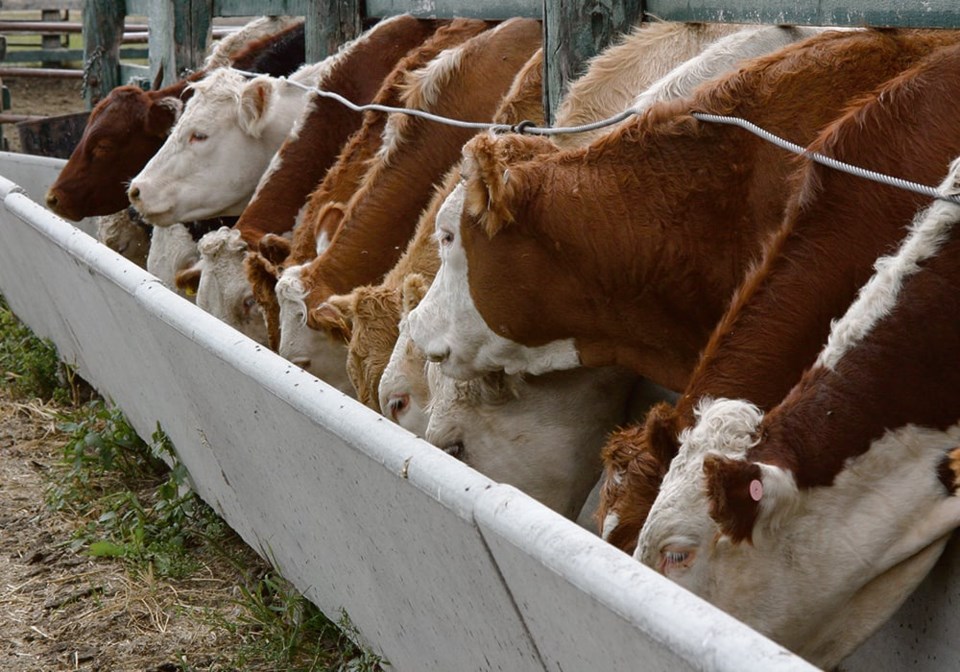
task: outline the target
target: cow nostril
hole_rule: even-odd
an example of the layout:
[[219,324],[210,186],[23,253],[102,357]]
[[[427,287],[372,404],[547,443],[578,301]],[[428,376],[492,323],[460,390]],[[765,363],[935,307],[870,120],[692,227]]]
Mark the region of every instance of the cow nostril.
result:
[[455,458],[459,459],[462,455],[464,449],[464,445],[462,441],[457,441],[452,443],[445,445],[442,450]]
[[46,196],[46,203],[49,208],[54,209],[59,204],[59,200],[56,194],[52,192],[48,192]]
[[139,187],[133,186],[128,190],[128,196],[131,201],[139,199],[141,194]]
[[311,359],[304,357],[298,357],[290,360],[293,364],[307,370],[311,364]]
[[434,350],[425,352],[426,359],[431,362],[437,363],[441,363],[447,360],[450,354],[450,350],[448,346],[442,350]]

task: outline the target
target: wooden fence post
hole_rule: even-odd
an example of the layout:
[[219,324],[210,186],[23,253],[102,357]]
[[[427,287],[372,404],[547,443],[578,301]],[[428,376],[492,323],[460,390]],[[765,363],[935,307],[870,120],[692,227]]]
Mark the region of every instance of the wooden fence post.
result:
[[179,80],[184,70],[194,70],[200,67],[204,59],[206,47],[210,39],[212,24],[213,0],[153,0],[149,7],[150,38],[149,45],[150,77],[152,82],[161,66],[163,70],[162,86],[167,86]]
[[545,55],[544,106],[548,121],[552,124],[561,95],[565,92],[567,83],[583,74],[585,61],[605,48],[617,36],[627,32],[642,18],[643,4],[641,0],[543,0],[543,23]]
[[124,0],[87,0],[83,13],[84,55],[84,96],[90,108],[111,90],[119,84],[119,52],[123,31],[126,9]]
[[333,54],[347,41],[355,38],[362,32],[360,0],[314,0],[308,4],[308,11],[304,21],[307,38],[306,47],[306,62],[317,62]]

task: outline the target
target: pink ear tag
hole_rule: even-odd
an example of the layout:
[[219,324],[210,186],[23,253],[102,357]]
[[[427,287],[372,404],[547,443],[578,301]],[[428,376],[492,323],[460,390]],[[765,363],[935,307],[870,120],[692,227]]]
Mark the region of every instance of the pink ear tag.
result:
[[763,495],[763,483],[759,480],[755,479],[750,482],[749,488],[749,493],[751,497],[754,501],[759,502]]

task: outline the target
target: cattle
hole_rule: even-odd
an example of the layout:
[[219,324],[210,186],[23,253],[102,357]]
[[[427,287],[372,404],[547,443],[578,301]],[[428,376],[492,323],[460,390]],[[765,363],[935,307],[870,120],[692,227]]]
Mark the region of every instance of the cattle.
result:
[[[379,400],[385,394],[389,399],[393,394],[408,395],[406,389],[407,379],[395,379],[396,390],[381,390],[380,380],[397,340],[401,315],[401,287],[408,276],[416,274],[421,282],[430,283],[439,264],[433,232],[436,215],[445,198],[460,179],[459,171],[455,166],[445,177],[418,221],[414,235],[401,257],[379,285],[362,286],[345,296],[331,296],[325,303],[327,316],[346,326],[344,333],[349,340],[347,369],[361,402],[380,412],[386,413],[386,406],[381,406]],[[515,77],[510,89],[505,95],[493,117],[494,123],[515,124],[525,119],[543,124],[542,90],[543,50],[537,50]],[[394,421],[409,409],[405,404],[395,400],[389,404]],[[425,388],[426,380],[415,383]]]
[[[604,450],[605,475],[598,513],[603,536],[611,543],[631,553],[646,515],[658,491],[660,482],[678,448],[677,435],[694,422],[694,408],[704,396],[748,399],[764,411],[777,404],[815,359],[828,334],[831,320],[841,317],[860,287],[870,276],[874,259],[896,246],[923,200],[921,195],[872,182],[807,161],[783,223],[765,250],[759,265],[748,274],[712,334],[676,407],[664,404],[653,409],[641,425],[628,427],[612,436]],[[928,185],[937,181],[950,159],[960,154],[960,121],[939,112],[960,96],[960,46],[946,46],[856,102],[826,129],[808,149],[857,165]]]
[[[296,298],[285,311],[292,318],[284,320],[284,302],[280,301],[281,327],[280,354],[290,360],[306,358],[302,351],[290,350],[289,344],[313,341],[310,352],[330,345],[343,352],[343,362],[332,375],[339,376],[346,359],[344,336],[335,320],[327,321],[325,331],[313,328],[309,333],[293,336],[294,331],[319,326],[326,309],[322,303],[333,294],[343,294],[358,286],[379,280],[395,264],[413,233],[420,212],[429,202],[432,187],[458,158],[462,145],[476,130],[440,124],[430,120],[399,113],[391,115],[384,132],[384,142],[360,189],[353,196],[343,213],[343,221],[329,248],[306,267],[286,270],[283,279],[295,286],[283,296]],[[404,100],[406,106],[469,121],[489,121],[517,73],[540,46],[541,34],[539,22],[528,19],[511,19],[467,41],[462,47],[444,52],[424,68],[415,72]],[[327,373],[311,367],[311,371],[326,380]],[[306,325],[297,318],[306,312]]]
[[[642,22],[589,60],[586,64],[585,74],[570,82],[557,111],[554,125],[560,127],[574,127],[601,121],[623,112],[634,104],[635,98],[676,67],[699,54],[709,45],[733,33],[757,30],[740,24],[666,22],[656,20]],[[609,127],[590,131],[552,136],[558,147],[569,148],[584,146],[611,131]]]
[[305,62],[304,18],[288,16],[262,16],[251,21],[239,29],[225,36],[211,46],[209,54],[202,64],[202,71],[208,71],[222,67],[229,67],[235,59],[253,43],[266,39],[270,40],[279,35],[283,41],[289,44],[290,48],[275,46],[273,50],[282,52],[286,58],[287,62],[271,61],[272,72],[259,69],[256,71],[277,76],[281,76],[293,71]]
[[[952,531],[960,522],[960,371],[945,364],[960,355],[960,297],[956,291],[960,278],[959,202],[937,201],[919,214],[898,251],[876,261],[875,272],[843,316],[832,326],[826,346],[784,399],[766,413],[746,400],[704,399],[696,406],[697,422],[681,434],[679,448],[641,532],[634,557],[819,666],[830,670],[881,625],[902,603],[936,561]],[[954,161],[939,190],[944,194],[960,196],[960,161]]]
[[[441,203],[434,203],[422,218],[410,247],[380,286],[361,288],[346,297],[333,297],[326,302],[341,314],[350,328],[348,369],[361,401],[405,426],[419,427],[426,424],[426,417],[415,393],[408,389],[415,371],[422,367],[409,363],[403,366],[404,376],[387,376],[384,384],[379,383],[385,362],[401,356],[389,352],[398,337],[399,308],[398,285],[413,264],[420,267],[414,270],[432,280],[438,264],[435,243],[432,238],[436,211]],[[611,48],[591,60],[588,72],[575,82],[561,106],[557,125],[570,126],[586,121],[607,107],[624,107],[628,102],[616,97],[652,79],[676,58],[677,51],[663,48],[665,44],[697,44],[705,35],[698,25],[657,23],[655,29],[634,32],[625,43]],[[679,65],[630,103],[636,111],[659,100],[682,95],[693,88],[697,82],[715,76],[741,59],[763,53],[823,30],[817,28],[745,27],[712,43],[699,55]],[[499,123],[515,123],[521,119],[539,119],[543,113],[538,109],[529,111],[501,109],[496,118]],[[398,348],[416,360],[423,357],[404,334],[404,344]],[[587,143],[592,134],[578,133],[565,136],[552,136],[555,143],[560,137],[575,138]],[[633,65],[642,61],[650,72],[639,73]],[[593,99],[594,92],[603,93],[601,101]],[[416,387],[425,390],[426,384],[417,380]],[[444,193],[449,194],[453,187],[452,182]],[[539,67],[532,60],[528,67]]]
[[[239,216],[252,196],[257,183],[290,131],[310,97],[303,88],[289,84],[286,80],[262,75],[251,80],[231,69],[220,69],[189,86],[193,93],[164,144],[130,183],[128,194],[131,204],[154,226],[168,226],[177,222],[224,216]],[[303,66],[289,78],[290,82],[313,86],[331,67],[332,57],[320,63]]]
[[235,223],[236,218],[224,217],[185,223],[177,223],[167,227],[151,227],[151,239],[146,261],[146,270],[155,276],[167,287],[193,302],[194,298],[192,293],[177,289],[176,275],[195,264],[199,258],[198,242],[203,236],[224,226],[230,226]]
[[[386,117],[378,111],[361,126],[361,115],[329,98],[314,97],[264,174],[249,205],[245,208],[235,228],[238,244],[220,250],[216,264],[208,262],[203,256],[191,272],[178,275],[178,286],[193,286],[199,306],[250,336],[255,331],[262,343],[277,347],[279,335],[276,314],[266,316],[277,335],[271,344],[267,325],[259,326],[266,318],[244,267],[244,261],[250,248],[257,249],[260,239],[267,233],[279,234],[290,230],[301,216],[310,221],[313,216],[304,205],[308,193],[326,173],[345,199],[355,190],[374,148],[369,138],[380,138],[377,120]],[[399,16],[381,22],[339,52],[336,62],[319,83],[320,88],[346,96],[358,104],[375,103],[389,106],[398,103],[400,80],[408,69],[424,65],[444,48],[456,42],[467,26],[485,26],[482,22],[444,22],[417,20],[409,16]],[[309,255],[300,261],[290,260],[289,265],[303,263],[316,256],[317,234],[324,233],[328,243],[340,222],[323,218],[310,230],[313,238]],[[349,157],[331,167],[343,145],[350,141]],[[351,136],[360,133],[355,144]]]
[[[83,135],[46,196],[47,206],[62,217],[75,221],[90,216],[111,215],[128,207],[127,185],[163,144],[176,119],[180,101],[191,94],[187,84],[203,77],[206,73],[200,72],[164,88],[145,91],[135,86],[122,86],[114,89],[94,107],[88,119]],[[290,72],[288,54],[303,52],[303,26],[299,24],[250,45],[232,60],[236,67],[279,76]]]
[[135,210],[130,208],[111,215],[97,217],[97,240],[142,268],[145,268],[151,240],[151,226],[143,221]]
[[762,240],[781,222],[790,187],[786,178],[791,164],[778,148],[738,128],[697,121],[691,111],[742,117],[794,142],[806,144],[839,113],[850,97],[875,86],[937,47],[957,38],[944,31],[858,31],[823,33],[749,62],[736,72],[700,87],[687,99],[656,104],[643,115],[588,146],[538,160],[510,163],[497,159],[500,145],[537,142],[527,138],[478,136],[464,147],[464,180],[449,198],[462,206],[461,216],[439,231],[441,267],[426,297],[408,317],[411,337],[448,375],[466,379],[493,370],[534,373],[579,366],[622,365],[669,389],[682,390],[707,339],[749,264],[759,255]]

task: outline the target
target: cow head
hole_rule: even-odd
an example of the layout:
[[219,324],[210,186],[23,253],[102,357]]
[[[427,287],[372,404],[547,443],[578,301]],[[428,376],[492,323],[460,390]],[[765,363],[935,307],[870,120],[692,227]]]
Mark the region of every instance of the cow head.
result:
[[[931,568],[960,517],[960,498],[952,496],[957,482],[955,474],[946,490],[941,471],[956,464],[949,456],[960,440],[960,425],[943,432],[908,425],[873,440],[867,453],[848,460],[830,485],[799,489],[786,457],[759,459],[763,456],[790,455],[792,437],[769,434],[758,408],[743,401],[705,400],[697,411],[699,422],[681,434],[681,445],[639,536],[636,558],[819,666],[831,669],[892,614]],[[776,443],[787,451],[770,450]]]
[[75,222],[85,217],[109,215],[127,208],[130,204],[126,194],[128,182],[142,169],[161,147],[180,114],[183,104],[179,98],[171,96],[158,97],[133,86],[123,86],[115,89],[95,106],[88,119],[83,135],[46,196],[47,206],[60,216]]
[[[239,231],[230,227],[222,227],[218,230],[207,234],[198,243],[200,260],[189,276],[196,281],[195,288],[197,305],[252,339],[264,345],[268,344],[266,322],[244,268],[247,246]],[[185,280],[182,273],[178,278],[178,286]]]
[[192,84],[193,94],[166,142],[131,183],[127,194],[131,203],[153,224],[163,227],[178,222],[241,214],[272,157],[287,135],[303,106],[303,91],[263,75],[250,81],[232,70],[218,70],[207,77]]
[[347,347],[342,335],[333,338],[327,333],[309,327],[307,323],[308,310],[307,303],[308,292],[303,279],[303,266],[293,266],[284,270],[276,285],[276,292],[279,308],[280,334],[278,353],[285,358],[350,396],[354,396],[355,392],[346,371]]
[[[543,141],[531,139],[500,140],[480,135],[465,146],[462,167],[463,180],[451,193],[441,207],[436,218],[436,236],[439,246],[440,268],[424,300],[409,316],[410,336],[431,361],[438,362],[445,375],[465,380],[492,371],[539,373],[579,366],[579,358],[571,340],[549,342],[541,346],[527,347],[509,338],[510,330],[499,325],[488,325],[475,304],[474,292],[489,290],[504,298],[511,292],[524,292],[532,289],[526,279],[506,290],[506,285],[475,290],[469,259],[483,253],[513,266],[500,268],[504,274],[524,273],[524,264],[533,256],[544,257],[535,239],[524,234],[515,220],[516,203],[526,191],[521,186],[522,179],[508,168],[509,162],[524,154],[531,155],[548,151]],[[483,241],[483,252],[467,250],[469,241]],[[493,257],[508,248],[513,256]],[[538,319],[535,315],[517,316],[521,320]],[[521,263],[516,259],[532,254]]]
[[429,417],[427,410],[430,398],[426,375],[426,360],[421,349],[414,344],[409,335],[408,317],[426,294],[429,284],[422,275],[414,273],[405,277],[401,290],[400,318],[396,340],[378,385],[378,397],[381,413],[409,431],[421,437],[425,434]]
[[659,403],[650,408],[642,424],[630,426],[612,433],[605,444],[601,457],[604,464],[604,471],[597,514],[598,527],[602,538],[625,552],[631,553],[636,549],[637,538],[649,511],[659,492],[661,481],[678,449],[674,407],[668,403]]
[[97,238],[100,242],[144,269],[151,241],[151,227],[142,225],[131,217],[130,208],[113,214],[99,217],[97,223]]
[[424,438],[494,480],[513,485],[562,515],[575,520],[596,481],[600,470],[599,451],[609,431],[624,420],[627,400],[636,375],[616,367],[584,368],[532,376],[495,372],[467,381],[454,380],[444,375],[435,363],[427,365],[430,390],[430,419]]

